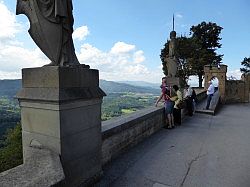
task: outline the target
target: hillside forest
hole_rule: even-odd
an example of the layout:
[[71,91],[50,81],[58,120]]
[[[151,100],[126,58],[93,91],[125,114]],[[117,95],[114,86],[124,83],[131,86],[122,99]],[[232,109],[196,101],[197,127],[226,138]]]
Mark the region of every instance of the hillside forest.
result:
[[[158,89],[149,86],[145,87],[139,86],[135,86],[123,83],[119,83],[110,81],[100,80],[100,87],[106,92],[107,96],[103,98],[102,111],[102,120],[108,120],[112,118],[131,113],[149,106],[152,106],[155,102],[156,98],[160,92],[160,88]],[[21,80],[0,80],[0,147],[3,146],[4,139],[4,135],[7,129],[10,129],[16,126],[16,124],[20,123],[20,110],[17,99],[14,98],[17,92],[17,91],[21,89]]]

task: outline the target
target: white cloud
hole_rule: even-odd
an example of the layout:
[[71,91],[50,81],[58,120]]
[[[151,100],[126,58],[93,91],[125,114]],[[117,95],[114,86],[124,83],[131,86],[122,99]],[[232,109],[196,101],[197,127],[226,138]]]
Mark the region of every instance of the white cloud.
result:
[[15,35],[18,31],[19,33],[20,25],[21,24],[18,24],[15,18],[15,17],[14,13],[10,12],[6,6],[5,5],[3,1],[0,1],[0,41],[2,42],[6,42],[4,41],[10,38],[14,38]]
[[0,71],[0,80],[5,79],[21,79],[21,74],[18,72],[8,72]]
[[135,45],[126,44],[126,43],[120,41],[116,43],[114,43],[116,44],[112,47],[110,52],[114,54],[125,53],[132,51],[135,49]]
[[0,46],[1,66],[1,71],[12,72],[17,72],[21,70],[21,68],[36,67],[38,67],[44,65],[49,62],[47,59],[40,50],[40,49],[29,50],[18,46],[4,46],[4,48],[1,48]]
[[[154,70],[150,70],[142,63],[146,60],[144,54],[142,50],[136,50],[135,45],[127,44],[124,42],[116,42],[109,52],[104,52],[89,44],[83,44],[81,47],[80,53],[78,54],[78,58],[81,63],[90,65],[91,68],[99,69],[101,79],[112,80],[116,81],[119,80],[139,80],[151,82],[157,82],[161,81],[162,73],[161,67]],[[122,49],[123,50],[118,50],[117,46],[120,46]]]
[[74,40],[78,40],[80,41],[85,40],[86,36],[88,36],[90,34],[89,30],[87,26],[82,26],[74,30],[73,34],[72,36]]
[[179,13],[178,12],[175,16],[178,18],[183,18],[183,15]]
[[145,61],[145,59],[144,52],[141,50],[137,51],[134,53],[134,59],[135,63],[143,63],[141,62]]
[[[114,44],[107,52],[101,50],[90,44],[83,42],[79,50],[76,49],[76,51],[78,58],[81,63],[88,64],[92,68],[98,69],[100,73],[100,78],[108,80],[118,81],[119,80],[141,80],[151,82],[161,82],[161,77],[163,76],[161,68],[149,69],[145,64],[145,60],[144,51],[136,49],[135,45],[119,41]],[[25,44],[21,43],[16,37],[15,34],[21,31],[22,28],[18,26],[27,24],[25,23],[17,23],[14,14],[10,12],[1,0],[0,1],[0,72],[0,79],[8,79],[21,78],[21,68],[39,67],[49,63],[49,59],[41,52],[39,48],[31,49],[26,48]],[[73,35],[75,40],[83,41],[89,33],[88,26],[83,26],[76,29]],[[28,34],[26,30],[21,34]]]
[[241,73],[240,69],[234,69],[236,70],[231,70],[227,72],[227,77],[231,77],[231,76],[239,80],[241,79],[241,77],[242,73]]
[[5,78],[6,79],[21,78],[21,68],[36,67],[41,66],[49,62],[48,61],[44,54],[37,48],[32,50],[24,48],[22,43],[16,39],[15,34],[21,31],[21,24],[17,22],[14,14],[8,10],[3,1],[0,1],[0,58],[0,77],[1,79]]

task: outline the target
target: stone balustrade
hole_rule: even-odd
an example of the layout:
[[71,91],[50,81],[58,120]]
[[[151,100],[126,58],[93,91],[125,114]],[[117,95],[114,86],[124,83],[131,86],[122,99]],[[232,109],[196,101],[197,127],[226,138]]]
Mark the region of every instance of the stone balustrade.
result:
[[106,121],[102,123],[102,163],[104,164],[111,160],[125,150],[134,145],[135,145],[142,140],[160,129],[163,125],[165,120],[164,115],[164,108],[151,107],[144,110],[136,112],[126,116],[113,119]]
[[[123,116],[102,122],[102,165],[106,164],[123,152],[134,146],[144,139],[161,129],[165,122],[164,111],[164,107],[151,107]],[[29,158],[26,158],[25,163],[22,165],[4,172],[0,174],[0,186],[6,187],[9,186],[27,186],[59,186],[64,183],[64,173],[59,155],[42,147],[38,148],[30,147],[26,149],[29,151]],[[205,92],[202,92],[197,95],[199,101],[205,97]]]
[[24,162],[24,164],[9,170],[0,173],[0,187],[18,187],[22,186],[23,187],[46,186],[51,186],[57,184],[62,181],[63,181],[65,176],[63,170],[60,159],[59,155],[49,150],[42,148],[28,147],[27,151],[29,155]]

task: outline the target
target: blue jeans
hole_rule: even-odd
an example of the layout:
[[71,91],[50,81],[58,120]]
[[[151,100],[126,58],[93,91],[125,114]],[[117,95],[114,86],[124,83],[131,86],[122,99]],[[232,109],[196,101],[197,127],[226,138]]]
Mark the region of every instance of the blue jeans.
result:
[[213,94],[209,94],[207,97],[207,101],[206,110],[208,110],[210,105],[210,103],[212,99]]

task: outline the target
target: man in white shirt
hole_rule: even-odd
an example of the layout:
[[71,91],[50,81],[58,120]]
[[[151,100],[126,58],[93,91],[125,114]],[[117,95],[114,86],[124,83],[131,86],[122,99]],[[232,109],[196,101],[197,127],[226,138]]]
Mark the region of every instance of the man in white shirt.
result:
[[211,81],[208,81],[209,86],[207,90],[207,101],[206,110],[208,110],[210,105],[210,103],[212,99],[212,97],[214,93],[214,87]]
[[184,90],[184,97],[186,104],[187,112],[189,116],[192,116],[193,114],[193,97],[192,99],[193,89],[188,85],[187,84]]

